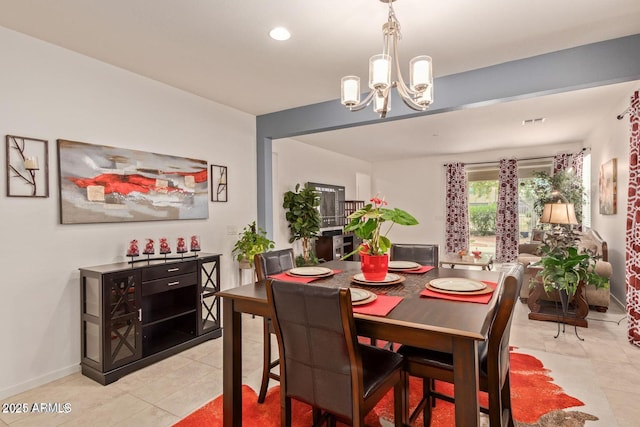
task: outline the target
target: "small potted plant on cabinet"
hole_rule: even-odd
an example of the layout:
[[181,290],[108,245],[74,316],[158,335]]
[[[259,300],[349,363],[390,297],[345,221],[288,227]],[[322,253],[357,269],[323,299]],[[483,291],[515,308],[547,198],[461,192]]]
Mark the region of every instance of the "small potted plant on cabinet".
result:
[[320,206],[320,196],[314,189],[307,184],[300,188],[300,184],[296,184],[295,191],[287,191],[284,195],[284,199],[283,206],[286,210],[285,216],[288,222],[291,235],[288,243],[292,243],[297,240],[301,240],[302,246],[302,255],[296,258],[296,265],[308,265],[317,264],[318,260],[313,251],[312,246],[312,239],[318,236],[321,220],[318,207]]
[[240,264],[240,268],[252,268],[253,266],[254,255],[256,254],[265,252],[275,247],[275,243],[267,237],[266,231],[257,226],[255,220],[251,223],[243,228],[243,232],[238,234],[240,237],[232,249],[232,255],[237,259]]

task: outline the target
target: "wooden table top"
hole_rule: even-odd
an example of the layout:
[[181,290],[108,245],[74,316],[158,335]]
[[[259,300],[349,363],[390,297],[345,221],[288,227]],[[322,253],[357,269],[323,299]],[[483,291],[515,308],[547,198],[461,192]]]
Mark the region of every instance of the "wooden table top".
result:
[[[442,333],[446,335],[467,337],[477,340],[485,339],[488,331],[491,313],[495,307],[495,295],[488,304],[453,301],[435,298],[426,298],[419,295],[429,281],[436,278],[459,277],[501,283],[505,274],[498,272],[443,268],[436,268],[424,274],[394,273],[406,278],[403,282],[395,285],[377,286],[368,286],[352,283],[350,277],[360,272],[360,263],[347,261],[331,261],[321,265],[329,268],[342,270],[342,272],[329,278],[316,280],[313,284],[337,287],[361,287],[377,294],[396,295],[405,298],[386,317],[366,315],[355,313],[354,318],[391,326],[401,326],[405,329],[415,329]],[[266,293],[264,283],[258,282],[218,292],[219,296],[253,304],[266,305]]]

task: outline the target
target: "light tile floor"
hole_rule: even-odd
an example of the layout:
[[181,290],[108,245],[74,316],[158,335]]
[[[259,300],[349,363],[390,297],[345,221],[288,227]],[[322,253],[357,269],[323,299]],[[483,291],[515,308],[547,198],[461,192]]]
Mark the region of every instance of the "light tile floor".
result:
[[[3,400],[1,404],[10,403],[70,403],[71,411],[66,414],[39,413],[17,414],[0,413],[0,426],[24,427],[29,426],[170,426],[222,392],[222,340],[217,338],[126,376],[107,386],[103,386],[77,373]],[[579,333],[586,341],[579,341],[573,333],[573,328],[567,328],[565,333],[554,339],[557,328],[555,323],[528,320],[526,304],[517,303],[511,335],[511,344],[519,348],[559,355],[565,355],[587,359],[594,372],[584,372],[584,389],[597,384],[604,394],[620,427],[640,426],[640,349],[629,344],[626,339],[626,321],[624,312],[620,307],[612,306],[607,313],[589,312],[589,328],[579,328]],[[262,318],[243,317],[244,330],[243,353],[244,382],[257,390],[260,381],[262,346]]]

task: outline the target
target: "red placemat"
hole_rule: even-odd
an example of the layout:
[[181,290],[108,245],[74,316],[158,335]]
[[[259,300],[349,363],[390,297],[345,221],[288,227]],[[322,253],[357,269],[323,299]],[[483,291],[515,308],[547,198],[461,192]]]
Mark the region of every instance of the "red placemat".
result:
[[421,266],[420,268],[413,270],[407,270],[399,271],[397,272],[403,273],[418,274],[422,274],[427,272],[435,268],[434,266]]
[[[315,280],[322,279],[326,277],[306,277],[294,276],[290,275],[283,271],[282,273],[271,275],[268,277],[278,280],[291,282],[302,283],[309,283]],[[343,271],[341,270],[335,269],[331,271],[333,271],[334,275]]]
[[366,314],[380,316],[385,316],[397,306],[404,298],[397,296],[381,295],[377,295],[376,299],[370,303],[356,306],[353,306],[353,313]]
[[[449,294],[442,293],[433,291],[429,289],[424,289],[420,294],[421,296],[426,297],[443,299],[455,301],[469,302],[486,304],[492,299],[493,292],[485,294],[477,295]],[[495,290],[497,283],[488,281],[481,281],[486,284]]]

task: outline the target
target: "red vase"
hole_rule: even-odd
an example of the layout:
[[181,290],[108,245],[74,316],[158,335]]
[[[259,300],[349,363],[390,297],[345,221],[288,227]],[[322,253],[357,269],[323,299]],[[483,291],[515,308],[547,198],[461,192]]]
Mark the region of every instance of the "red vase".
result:
[[360,253],[361,265],[361,269],[366,281],[381,281],[385,279],[388,271],[388,254],[380,255],[361,254]]

